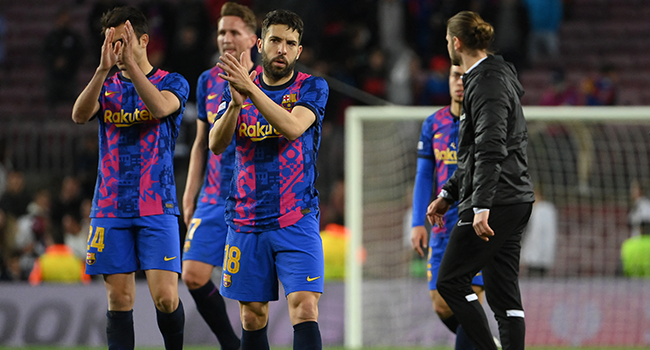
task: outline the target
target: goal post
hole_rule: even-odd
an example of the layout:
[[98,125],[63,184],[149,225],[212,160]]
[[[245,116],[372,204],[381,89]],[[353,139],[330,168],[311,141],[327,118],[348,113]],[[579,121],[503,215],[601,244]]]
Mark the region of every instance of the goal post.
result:
[[[364,304],[366,289],[375,288],[366,286],[364,281],[371,280],[388,279],[397,283],[409,283],[408,267],[402,267],[393,271],[374,271],[372,266],[365,266],[359,252],[363,251],[364,235],[376,235],[368,227],[370,215],[377,215],[394,226],[396,221],[374,208],[372,198],[380,198],[385,195],[375,193],[385,181],[376,177],[397,177],[396,181],[404,182],[415,175],[415,163],[412,159],[403,161],[398,158],[416,158],[420,127],[423,120],[441,107],[427,106],[353,106],[346,109],[345,134],[345,223],[351,233],[347,251],[345,285],[345,346],[349,349],[359,349],[368,344],[364,337],[364,324],[368,321]],[[596,207],[610,198],[617,202],[623,202],[623,191],[627,180],[636,177],[650,175],[648,160],[650,153],[648,133],[650,129],[650,107],[524,107],[524,115],[529,124],[529,136],[532,130],[545,129],[550,125],[575,129],[571,141],[559,140],[540,135],[539,142],[529,142],[529,163],[533,163],[538,171],[535,175],[542,179],[552,178],[546,186],[550,187],[569,178],[578,177],[575,183],[558,185],[557,194],[559,202],[572,202],[571,196],[585,189],[572,186],[577,184],[594,187],[611,180],[617,182],[606,188],[590,188],[592,196],[599,196]],[[611,138],[624,143],[620,146],[630,151],[633,157],[640,157],[646,164],[624,164],[618,173],[600,175],[597,180],[583,179],[593,170],[587,160],[581,160],[581,155],[598,152],[599,140],[592,140],[594,133],[612,134]],[[574,147],[577,154],[571,160],[574,164],[567,172],[575,170],[576,174],[565,174],[559,181],[553,169],[547,169],[543,166],[548,159],[531,159],[531,148],[542,147],[540,151],[533,149],[532,154],[553,158],[555,153],[562,153],[563,142],[567,142]],[[554,276],[615,276],[613,268],[593,265],[587,273],[588,268],[559,266],[554,272]],[[398,207],[388,203],[382,210],[395,211],[404,218],[404,206],[410,204],[400,196]],[[393,195],[410,187],[405,182],[394,189],[386,188]],[[382,149],[387,134],[399,134],[399,140],[386,140],[386,149]],[[574,222],[563,223],[568,230],[578,227]],[[377,148],[378,155],[367,155],[368,148]],[[564,159],[550,159],[562,168]],[[436,318],[429,304],[430,318]],[[591,124],[598,125],[598,130],[589,129]],[[615,125],[624,125],[620,131]],[[398,150],[392,155],[393,148],[404,149]],[[368,249],[368,262],[372,252]],[[588,155],[593,162],[595,156]],[[390,161],[380,162],[390,157]],[[370,163],[374,167],[367,170]],[[604,155],[611,158],[617,155]],[[381,221],[372,224],[382,225]],[[616,151],[614,144],[611,151]]]
[[345,295],[345,346],[350,349],[361,349],[363,345],[363,317],[362,284],[363,278],[362,261],[359,257],[359,253],[362,249],[363,228],[363,123],[367,120],[376,121],[380,120],[389,121],[398,120],[403,118],[421,121],[441,107],[420,107],[386,106],[379,107],[369,106],[354,106],[346,109],[345,136],[345,209],[346,225],[351,233],[346,260]]

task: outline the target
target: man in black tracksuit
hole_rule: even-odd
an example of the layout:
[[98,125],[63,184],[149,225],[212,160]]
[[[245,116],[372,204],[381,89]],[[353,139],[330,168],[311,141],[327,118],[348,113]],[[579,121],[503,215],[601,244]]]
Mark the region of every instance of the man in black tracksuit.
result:
[[432,223],[442,225],[442,216],[452,202],[458,201],[459,220],[451,233],[450,240],[441,264],[437,284],[438,290],[450,307],[477,349],[496,349],[485,314],[470,284],[473,276],[482,269],[487,300],[498,322],[503,350],[524,349],[525,325],[518,280],[521,235],[529,219],[534,199],[533,188],[527,167],[527,131],[520,100],[524,92],[517,78],[515,68],[500,57],[487,54],[487,48],[493,36],[493,28],[473,12],[463,11],[451,18],[447,27],[448,50],[453,64],[458,64],[467,71],[463,77],[465,93],[460,119],[458,165],[456,172],[444,186],[437,199],[429,206],[427,214]]

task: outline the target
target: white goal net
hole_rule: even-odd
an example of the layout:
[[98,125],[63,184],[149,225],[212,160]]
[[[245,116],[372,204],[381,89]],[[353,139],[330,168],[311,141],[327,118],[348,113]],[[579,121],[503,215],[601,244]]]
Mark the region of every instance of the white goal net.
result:
[[[537,189],[557,210],[557,235],[554,264],[543,277],[533,276],[522,268],[521,285],[527,323],[527,344],[546,346],[647,346],[650,342],[650,282],[626,277],[622,273],[620,250],[622,242],[632,235],[627,216],[631,209],[630,186],[635,180],[646,187],[650,182],[650,107],[525,107],[529,137],[528,155],[530,173]],[[453,336],[438,319],[432,309],[425,277],[421,272],[427,262],[415,259],[408,238],[410,231],[408,223],[417,157],[417,146],[422,120],[436,111],[437,107],[350,107],[346,113],[345,163],[346,195],[346,226],[353,232],[348,251],[346,279],[346,346],[353,348],[364,346],[446,345],[453,341]],[[360,248],[365,249],[365,257],[360,259]]]

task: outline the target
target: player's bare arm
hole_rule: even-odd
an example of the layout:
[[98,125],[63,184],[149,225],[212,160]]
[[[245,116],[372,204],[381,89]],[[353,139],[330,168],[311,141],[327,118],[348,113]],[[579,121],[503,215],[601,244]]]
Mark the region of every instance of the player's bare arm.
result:
[[100,106],[98,99],[104,82],[111,68],[116,64],[119,50],[121,46],[121,42],[113,43],[115,28],[106,29],[105,35],[105,39],[101,50],[100,63],[89,83],[80,94],[73,105],[72,118],[75,123],[79,124],[83,124],[89,121],[92,116],[99,110]]
[[231,102],[222,117],[215,122],[209,134],[209,147],[212,152],[217,155],[223,153],[231,142],[235,132],[237,119],[241,110],[241,104]]
[[160,91],[150,82],[141,66],[152,67],[147,60],[143,60],[139,63],[134,55],[132,45],[134,42],[146,49],[146,45],[148,42],[148,34],[143,34],[139,41],[136,37],[130,21],[126,21],[124,27],[124,32],[121,37],[123,46],[120,57],[126,68],[126,71],[140,97],[153,117],[159,119],[169,116],[180,108],[180,102],[177,96],[169,91]]
[[208,142],[209,124],[201,120],[197,119],[197,130],[195,139],[191,149],[188,173],[188,176],[182,200],[183,210],[183,219],[188,228],[196,207],[196,199],[203,183],[203,179],[205,168],[206,151],[208,147]]
[[425,226],[414,226],[411,231],[411,240],[412,246],[417,253],[422,257],[424,257],[425,253],[424,249],[426,249],[428,245],[428,234]]
[[315,121],[316,117],[312,111],[305,107],[301,106],[296,106],[289,112],[269,98],[258,86],[253,83],[251,79],[243,79],[248,76],[248,70],[237,61],[234,56],[227,53],[221,57],[222,62],[217,64],[228,74],[221,77],[230,82],[231,86],[240,93],[249,97],[258,110],[271,125],[281,134],[286,138],[292,141],[301,136]]

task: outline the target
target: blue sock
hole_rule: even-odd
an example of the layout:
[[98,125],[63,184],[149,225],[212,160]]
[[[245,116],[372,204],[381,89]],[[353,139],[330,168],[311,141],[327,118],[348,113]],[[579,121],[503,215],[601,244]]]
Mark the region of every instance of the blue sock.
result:
[[267,336],[267,325],[261,329],[253,331],[248,331],[244,329],[242,331],[241,346],[241,350],[268,350],[270,349]]
[[106,329],[108,350],[127,350],[134,349],[134,338],[133,315],[133,310],[128,311],[107,311],[107,322]]
[[314,321],[307,321],[294,325],[294,335],[293,350],[322,350],[322,345],[321,334],[319,328],[318,323]]
[[189,291],[196,303],[197,309],[212,331],[216,336],[223,350],[236,350],[240,348],[240,340],[234,332],[226,311],[226,306],[223,298],[220,294],[218,289],[210,279],[204,286]]
[[166,350],[171,350],[182,349],[183,347],[184,326],[185,320],[183,305],[179,298],[179,303],[177,309],[170,313],[164,313],[157,309],[156,308],[158,326],[163,337]]
[[471,341],[465,332],[462,326],[463,325],[459,325],[456,331],[456,337],[455,350],[476,350],[476,349]]

